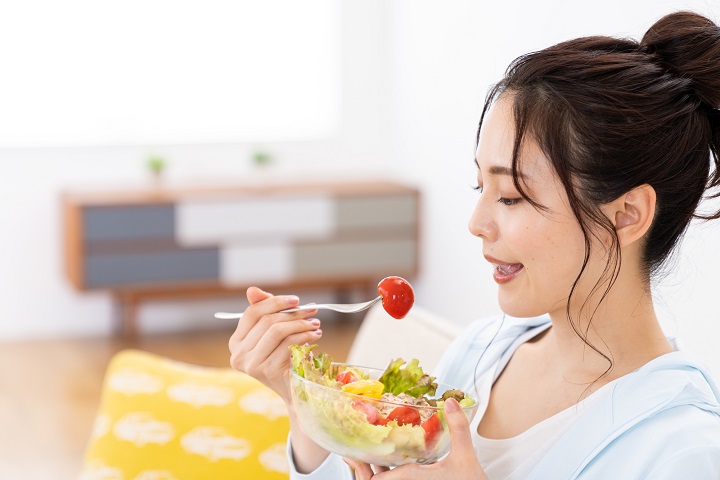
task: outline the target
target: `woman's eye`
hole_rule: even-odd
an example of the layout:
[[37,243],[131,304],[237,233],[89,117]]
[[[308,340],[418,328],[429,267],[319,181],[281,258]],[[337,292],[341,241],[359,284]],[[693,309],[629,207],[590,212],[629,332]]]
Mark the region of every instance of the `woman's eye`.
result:
[[479,194],[481,194],[483,190],[483,187],[480,185],[476,185],[478,186],[471,186],[471,188]]
[[512,198],[500,197],[497,201],[502,204],[506,206],[512,206],[518,204],[521,200],[521,198]]

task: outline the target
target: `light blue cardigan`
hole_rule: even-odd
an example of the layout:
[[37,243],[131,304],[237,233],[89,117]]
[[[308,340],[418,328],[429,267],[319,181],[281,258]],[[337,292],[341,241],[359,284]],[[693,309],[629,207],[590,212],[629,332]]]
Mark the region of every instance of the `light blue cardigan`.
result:
[[[612,389],[607,392],[564,434],[535,467],[527,480],[601,479],[720,480],[720,391],[708,372],[695,357],[683,351],[676,351],[660,357],[616,381]],[[550,321],[548,315],[530,319],[500,318],[473,322],[451,345],[438,366],[436,375],[443,383],[460,386],[471,393],[474,389],[474,378],[479,378],[513,347],[517,338],[533,329],[540,330],[546,329]],[[288,441],[288,454],[291,465],[291,480],[350,480],[354,477],[340,457],[331,454],[319,468],[310,474],[302,475],[295,471]]]

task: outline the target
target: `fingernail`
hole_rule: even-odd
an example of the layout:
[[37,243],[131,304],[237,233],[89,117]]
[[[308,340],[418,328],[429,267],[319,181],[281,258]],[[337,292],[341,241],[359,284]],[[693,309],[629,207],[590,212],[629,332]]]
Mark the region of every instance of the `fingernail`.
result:
[[320,322],[321,323],[319,319],[311,319],[310,323],[311,325],[316,327],[320,326]]
[[317,336],[321,336],[322,334],[322,330],[320,329],[315,330],[314,332]]
[[292,295],[286,297],[286,301],[288,305],[292,305],[293,306],[299,304],[299,297]]
[[445,408],[447,412],[456,412],[460,410],[460,406],[456,400],[451,398],[445,401]]

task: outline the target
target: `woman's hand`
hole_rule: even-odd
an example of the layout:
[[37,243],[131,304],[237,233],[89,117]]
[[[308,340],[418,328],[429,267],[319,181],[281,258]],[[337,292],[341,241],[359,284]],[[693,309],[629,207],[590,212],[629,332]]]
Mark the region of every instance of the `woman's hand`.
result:
[[454,399],[450,399],[445,402],[446,418],[450,432],[451,446],[449,454],[442,460],[436,463],[429,465],[407,464],[391,470],[386,467],[371,466],[367,464],[348,459],[344,459],[355,471],[356,480],[444,480],[451,479],[488,480],[477,459],[472,443],[468,421],[458,403]]
[[279,394],[288,407],[294,464],[298,472],[308,473],[316,469],[328,456],[328,452],[318,445],[306,435],[300,426],[292,404],[289,385],[291,362],[291,355],[288,347],[293,344],[313,343],[321,337],[320,320],[312,318],[317,310],[282,313],[280,311],[298,306],[299,300],[297,296],[274,296],[255,287],[250,287],[247,291],[247,297],[250,305],[245,311],[229,341],[232,367],[255,378]]
[[250,305],[245,311],[229,341],[229,347],[231,354],[230,362],[233,368],[255,378],[279,394],[286,404],[290,405],[289,380],[289,372],[291,364],[291,357],[288,348],[291,344],[313,343],[321,336],[320,321],[312,317],[318,310],[280,313],[281,310],[296,307],[300,300],[295,296],[274,296],[255,287],[250,287],[247,291],[247,298]]

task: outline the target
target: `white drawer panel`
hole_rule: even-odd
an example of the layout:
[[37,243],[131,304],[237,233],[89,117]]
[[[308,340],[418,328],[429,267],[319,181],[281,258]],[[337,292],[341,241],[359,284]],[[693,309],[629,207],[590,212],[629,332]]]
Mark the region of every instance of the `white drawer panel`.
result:
[[293,275],[293,250],[290,244],[266,244],[264,245],[241,245],[223,246],[220,251],[220,276],[222,283],[229,286],[254,284],[262,282],[281,282],[290,280]]
[[264,196],[260,197],[242,197],[217,201],[186,201],[178,204],[176,210],[176,233],[178,242],[183,245],[193,246],[217,243],[229,243],[236,239],[253,238],[261,238],[279,241],[287,241],[299,239],[320,239],[328,237],[335,229],[335,202],[331,197],[323,196]]

